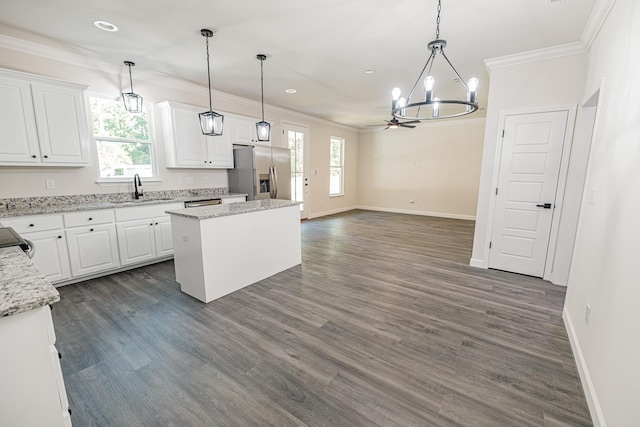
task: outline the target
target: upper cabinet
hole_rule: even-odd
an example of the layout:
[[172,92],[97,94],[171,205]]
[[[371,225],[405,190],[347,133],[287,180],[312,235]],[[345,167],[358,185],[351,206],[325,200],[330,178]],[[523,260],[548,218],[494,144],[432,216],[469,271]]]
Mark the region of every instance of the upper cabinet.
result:
[[164,137],[166,161],[167,167],[180,168],[217,168],[226,169],[233,168],[232,138],[227,117],[225,116],[223,135],[219,136],[209,136],[203,135],[200,126],[198,114],[205,110],[201,107],[197,107],[167,101],[159,104],[161,112]]
[[88,117],[85,96],[86,87],[0,69],[0,127],[3,131],[0,137],[0,165],[25,166],[81,166],[89,163],[89,144]]
[[259,120],[246,117],[236,116],[234,117],[230,117],[232,126],[232,134],[234,143],[246,145],[263,145],[270,146],[270,141],[257,141],[256,124]]

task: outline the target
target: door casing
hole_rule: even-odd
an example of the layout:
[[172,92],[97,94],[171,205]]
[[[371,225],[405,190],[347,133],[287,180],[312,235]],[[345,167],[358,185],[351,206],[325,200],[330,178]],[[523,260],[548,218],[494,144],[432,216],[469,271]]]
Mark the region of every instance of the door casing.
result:
[[[485,239],[487,246],[490,244],[493,233],[496,200],[495,189],[498,185],[501,157],[503,145],[502,131],[505,127],[507,116],[521,115],[561,111],[568,111],[567,126],[565,132],[560,170],[557,187],[556,197],[553,202],[556,207],[552,222],[550,236],[543,277],[544,280],[550,280],[557,241],[559,225],[563,206],[565,188],[569,164],[569,160],[571,149],[577,109],[577,104],[555,106],[538,108],[511,110],[505,110],[500,112],[500,124],[494,160],[494,168],[492,174],[492,187],[488,218],[491,219],[487,227]],[[488,268],[489,250],[487,247],[486,267],[484,268]]]

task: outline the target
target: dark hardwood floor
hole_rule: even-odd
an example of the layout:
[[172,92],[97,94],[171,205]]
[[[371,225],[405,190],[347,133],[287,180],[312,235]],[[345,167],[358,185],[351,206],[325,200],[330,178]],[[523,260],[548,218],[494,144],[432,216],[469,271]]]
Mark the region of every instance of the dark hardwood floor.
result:
[[54,306],[53,315],[74,426],[523,426],[592,426],[561,315],[565,289],[531,277],[469,267],[474,222],[377,212],[353,211],[303,222],[303,264],[206,305],[180,292],[171,261],[60,288],[61,302]]

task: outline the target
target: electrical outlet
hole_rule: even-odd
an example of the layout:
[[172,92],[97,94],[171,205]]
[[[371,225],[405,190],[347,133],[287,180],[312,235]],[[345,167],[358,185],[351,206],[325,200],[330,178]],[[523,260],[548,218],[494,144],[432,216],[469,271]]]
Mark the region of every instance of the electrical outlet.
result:
[[589,324],[591,308],[589,304],[586,305],[585,316],[585,322],[587,325]]
[[55,180],[53,179],[46,179],[45,181],[47,190],[48,189],[55,189]]
[[591,205],[595,205],[596,203],[597,190],[596,188],[592,188],[589,192],[588,196],[588,200]]
[[194,180],[193,177],[190,176],[186,178],[186,183],[189,184],[193,184]]
[[190,242],[189,241],[189,235],[187,234],[182,234],[182,241],[186,243]]
[[184,179],[183,177],[179,177],[178,180],[179,185],[183,185],[184,183]]

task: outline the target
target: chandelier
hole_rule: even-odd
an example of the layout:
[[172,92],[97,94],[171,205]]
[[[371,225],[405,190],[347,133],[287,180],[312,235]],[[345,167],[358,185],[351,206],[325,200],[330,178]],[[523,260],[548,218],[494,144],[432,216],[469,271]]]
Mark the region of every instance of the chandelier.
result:
[[[474,77],[465,82],[443,51],[447,45],[446,40],[440,38],[440,22],[441,0],[438,0],[436,27],[436,39],[428,43],[428,48],[431,52],[429,57],[407,97],[401,97],[401,90],[397,87],[392,90],[392,116],[398,119],[427,120],[449,118],[463,116],[477,111],[479,107],[476,96],[476,91],[478,84],[478,79]],[[435,79],[430,72],[439,53],[453,71],[457,79],[467,92],[466,99],[440,99],[434,96]],[[423,82],[424,96],[423,100],[412,102],[411,98],[421,81]],[[422,79],[426,73],[426,78]]]

